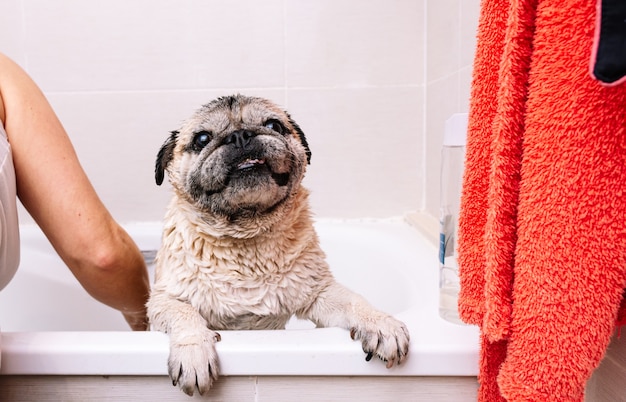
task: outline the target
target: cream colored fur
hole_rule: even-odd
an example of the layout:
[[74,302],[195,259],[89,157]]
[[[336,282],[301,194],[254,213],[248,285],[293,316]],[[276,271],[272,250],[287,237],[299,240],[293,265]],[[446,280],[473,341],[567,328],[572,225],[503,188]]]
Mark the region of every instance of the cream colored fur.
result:
[[[174,384],[178,383],[185,393],[192,395],[197,388],[202,395],[210,388],[218,373],[218,358],[214,345],[219,339],[218,330],[235,329],[281,329],[293,315],[310,320],[322,327],[335,326],[349,330],[353,339],[359,339],[368,358],[377,356],[391,366],[404,360],[408,354],[409,334],[405,325],[388,314],[375,310],[365,299],[337,283],[330,272],[313,226],[308,205],[308,191],[298,184],[289,197],[266,216],[238,222],[198,210],[174,181],[175,192],[165,218],[162,246],[157,257],[156,278],[148,305],[149,315],[153,329],[166,332],[170,338],[169,372]],[[172,166],[180,166],[183,154],[175,151]],[[168,171],[171,180],[183,180]]]

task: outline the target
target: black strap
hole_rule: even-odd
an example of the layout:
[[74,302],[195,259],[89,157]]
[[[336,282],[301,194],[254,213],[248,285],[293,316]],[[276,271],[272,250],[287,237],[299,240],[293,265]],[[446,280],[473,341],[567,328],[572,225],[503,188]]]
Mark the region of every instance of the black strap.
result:
[[626,0],[602,0],[601,5],[600,25],[595,29],[600,29],[595,62],[593,68],[593,74],[595,78],[605,83],[610,84],[614,83],[626,76]]

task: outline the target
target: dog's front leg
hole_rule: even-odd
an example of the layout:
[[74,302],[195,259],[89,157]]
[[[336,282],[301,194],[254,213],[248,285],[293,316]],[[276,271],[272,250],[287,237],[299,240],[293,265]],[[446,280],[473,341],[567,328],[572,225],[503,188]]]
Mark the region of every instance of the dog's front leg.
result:
[[368,361],[375,355],[386,362],[387,368],[391,368],[395,363],[400,364],[407,357],[410,339],[408,330],[405,324],[390,315],[375,309],[361,296],[351,291],[338,283],[333,283],[320,293],[313,304],[298,316],[312,320],[319,326],[328,327],[334,326],[348,329],[353,339],[362,341],[362,347]]
[[154,289],[147,305],[149,318],[153,329],[165,332],[169,335],[170,343],[170,352],[168,360],[168,371],[174,385],[178,384],[185,393],[192,396],[196,387],[201,395],[207,392],[218,375],[218,360],[215,345],[220,339],[220,334],[209,329],[205,320],[190,304],[175,298],[165,292]]

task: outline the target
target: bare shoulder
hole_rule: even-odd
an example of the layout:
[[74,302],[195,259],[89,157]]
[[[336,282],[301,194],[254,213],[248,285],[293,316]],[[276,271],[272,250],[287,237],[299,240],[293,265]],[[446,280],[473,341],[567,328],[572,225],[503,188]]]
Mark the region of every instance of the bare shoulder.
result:
[[3,99],[2,94],[2,83],[4,79],[3,74],[4,71],[6,71],[6,66],[9,61],[10,63],[10,59],[7,58],[4,54],[0,53],[0,122],[4,125],[6,117],[5,112]]
[[5,126],[7,122],[7,114],[12,114],[6,109],[10,109],[9,105],[20,99],[20,95],[26,95],[30,96],[35,92],[39,92],[39,89],[29,76],[17,63],[7,56],[0,52],[0,119]]
[[4,106],[2,98],[2,94],[0,90],[0,121],[4,126],[5,121],[5,117]]

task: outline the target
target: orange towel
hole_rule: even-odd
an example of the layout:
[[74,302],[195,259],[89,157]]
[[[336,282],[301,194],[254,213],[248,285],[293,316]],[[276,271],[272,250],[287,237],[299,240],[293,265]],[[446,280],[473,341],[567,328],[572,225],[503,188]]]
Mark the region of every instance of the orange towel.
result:
[[582,401],[585,383],[604,354],[616,324],[626,324],[626,303],[620,307],[626,285],[626,85],[605,87],[589,74],[595,32],[596,4],[587,0],[482,0],[469,117],[465,173],[459,223],[459,257],[461,284],[459,307],[462,320],[481,327],[480,401]]

